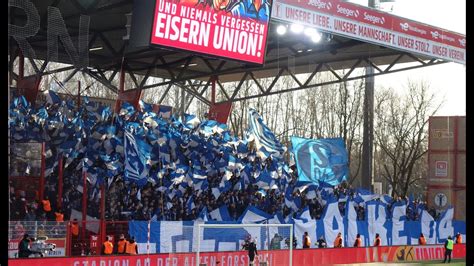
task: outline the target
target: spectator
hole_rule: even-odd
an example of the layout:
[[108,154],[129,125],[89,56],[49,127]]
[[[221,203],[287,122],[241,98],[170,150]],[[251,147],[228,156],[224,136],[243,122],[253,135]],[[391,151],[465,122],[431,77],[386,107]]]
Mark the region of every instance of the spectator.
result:
[[271,240],[270,245],[270,249],[274,250],[281,249],[281,241],[284,239],[277,233],[276,232],[274,236]]
[[30,240],[29,235],[25,233],[19,244],[19,252],[18,254],[19,258],[28,258],[29,256],[30,255],[34,253],[29,249]]
[[457,244],[461,244],[462,242],[462,235],[458,232],[456,235],[455,239],[455,243]]
[[124,234],[120,234],[119,239],[117,242],[117,248],[116,253],[119,254],[125,254],[126,252],[126,247],[129,243],[125,238]]
[[64,215],[61,210],[60,208],[59,210],[55,212],[55,218],[56,222],[64,222]]
[[135,241],[134,237],[131,237],[130,241],[126,245],[126,254],[131,255],[137,255],[138,253],[138,247],[136,242]]
[[104,255],[111,255],[113,252],[113,243],[111,243],[109,235],[108,237],[107,235],[106,240],[102,245],[101,254]]
[[342,234],[339,232],[335,240],[334,241],[334,247],[337,248],[341,248],[343,245]]
[[421,245],[426,245],[426,240],[423,234],[424,233],[421,233],[419,238],[418,240],[418,244]]
[[378,233],[376,233],[374,244],[375,247],[381,246],[381,239]]
[[361,239],[360,234],[357,234],[356,237],[355,241],[353,246],[356,247],[360,247],[362,246],[362,242]]
[[308,232],[304,232],[303,241],[303,246],[304,250],[306,248],[310,248],[311,242],[310,238],[308,234]]
[[317,244],[318,248],[326,248],[327,246],[326,241],[325,241],[323,236],[322,236],[317,240]]

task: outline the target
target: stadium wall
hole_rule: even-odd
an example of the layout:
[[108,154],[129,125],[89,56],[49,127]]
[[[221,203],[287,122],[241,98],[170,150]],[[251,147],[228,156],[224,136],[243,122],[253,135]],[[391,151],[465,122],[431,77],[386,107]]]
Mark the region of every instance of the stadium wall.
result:
[[[442,260],[444,256],[444,249],[443,245],[427,245],[425,246],[390,246],[358,248],[309,249],[311,250],[302,249],[294,250],[293,255],[293,265],[317,265],[384,262],[417,261],[425,261]],[[108,266],[171,266],[186,265],[191,266],[195,265],[196,253],[179,253],[173,254],[168,254],[139,255],[133,256],[104,256],[61,258],[21,259],[9,260],[9,265],[14,266]],[[248,256],[243,250],[238,252],[209,252],[201,253],[200,258],[201,263],[205,263],[208,265],[231,266],[248,265]],[[289,252],[284,250],[260,251],[255,261],[257,264],[264,261],[268,262],[268,266],[287,265]],[[465,244],[456,244],[453,251],[453,258],[465,258],[466,254],[466,248]]]

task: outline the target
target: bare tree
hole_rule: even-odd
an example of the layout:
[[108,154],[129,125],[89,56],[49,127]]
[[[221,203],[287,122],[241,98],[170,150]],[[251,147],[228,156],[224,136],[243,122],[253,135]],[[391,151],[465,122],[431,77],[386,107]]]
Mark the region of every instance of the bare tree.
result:
[[427,130],[428,118],[436,113],[442,104],[436,102],[435,95],[429,92],[429,85],[425,82],[420,81],[416,83],[408,81],[408,91],[405,96],[399,96],[394,89],[382,89],[376,93],[374,128],[375,144],[378,151],[375,160],[376,168],[382,169],[379,174],[393,187],[392,196],[406,196],[410,187],[423,179],[420,173],[425,171],[426,163],[421,163],[427,151]]

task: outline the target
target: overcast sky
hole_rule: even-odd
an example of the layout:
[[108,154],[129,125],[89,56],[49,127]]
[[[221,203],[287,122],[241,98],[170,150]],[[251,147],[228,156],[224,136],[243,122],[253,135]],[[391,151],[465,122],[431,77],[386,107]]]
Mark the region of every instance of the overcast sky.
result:
[[[404,71],[402,72],[375,77],[376,86],[391,87],[398,89],[402,89],[406,84],[408,79],[415,81],[420,79],[428,81],[433,92],[436,92],[439,98],[445,97],[445,102],[443,106],[436,115],[466,115],[466,69],[464,65],[453,63],[442,64],[442,65],[426,67],[415,70]],[[463,34],[466,34],[466,1],[462,0],[398,0],[394,3],[387,3],[382,4],[382,8],[388,8],[393,4],[393,14]],[[367,0],[351,0],[350,2],[367,5]]]

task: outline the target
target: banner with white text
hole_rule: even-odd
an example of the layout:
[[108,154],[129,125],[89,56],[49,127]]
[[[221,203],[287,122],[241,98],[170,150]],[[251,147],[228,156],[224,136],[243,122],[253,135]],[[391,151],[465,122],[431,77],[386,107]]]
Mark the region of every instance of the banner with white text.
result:
[[259,1],[212,1],[182,0],[178,1],[156,0],[155,10],[151,38],[151,44],[164,46],[242,61],[259,64],[263,64],[265,52],[267,34],[271,8],[271,1],[267,0]]

